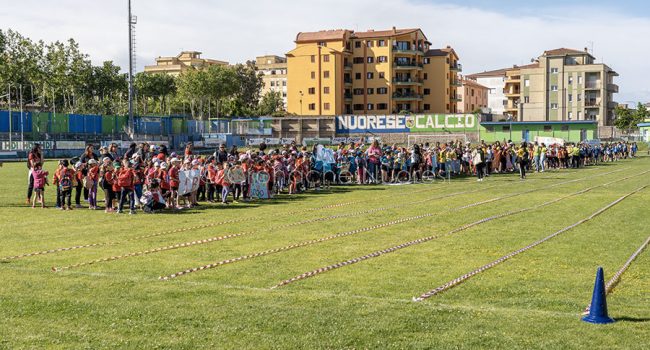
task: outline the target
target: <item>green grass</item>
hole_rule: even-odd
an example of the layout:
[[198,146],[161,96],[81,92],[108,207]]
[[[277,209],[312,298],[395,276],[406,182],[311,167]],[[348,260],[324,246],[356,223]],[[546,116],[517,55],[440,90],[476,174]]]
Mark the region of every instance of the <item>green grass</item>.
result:
[[[647,203],[650,199],[650,188],[632,196],[596,218],[480,274],[456,287],[417,304],[411,298],[550,234],[581,219],[648,182],[648,174],[616,182],[542,208],[496,220],[447,236],[305,279],[274,290],[269,287],[296,275],[425,236],[447,233],[457,227],[496,214],[540,204],[562,196],[650,169],[650,157],[583,169],[531,174],[528,181],[520,182],[515,175],[494,176],[482,183],[467,179],[408,186],[341,187],[295,196],[283,196],[273,201],[222,206],[206,206],[177,214],[122,216],[84,209],[67,212],[26,208],[24,204],[25,164],[4,164],[0,171],[0,257],[49,249],[104,242],[111,244],[0,262],[0,348],[14,349],[29,348],[89,349],[110,348],[159,349],[233,348],[405,348],[644,349],[650,332],[650,251],[643,252],[608,299],[610,315],[620,321],[603,326],[580,322],[580,314],[589,301],[597,266],[603,266],[608,279],[648,235]],[[436,215],[218,267],[166,281],[157,278],[189,268],[425,213]],[[54,273],[52,268],[179,243],[247,231],[256,231],[242,237],[90,265]],[[251,220],[166,234],[141,240],[125,241],[130,238],[180,228],[247,218]],[[277,229],[278,225],[334,215],[349,214],[377,207],[385,210]],[[533,189],[537,191],[465,209],[454,208]],[[53,188],[47,188],[47,204],[54,206]],[[444,194],[480,190],[427,201]],[[586,178],[550,188],[552,184]],[[339,203],[347,205],[309,211]]]

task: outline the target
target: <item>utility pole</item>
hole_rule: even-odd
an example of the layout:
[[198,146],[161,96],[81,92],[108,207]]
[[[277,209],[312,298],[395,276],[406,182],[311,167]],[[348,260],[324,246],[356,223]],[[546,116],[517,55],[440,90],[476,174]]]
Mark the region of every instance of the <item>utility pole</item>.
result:
[[19,89],[20,105],[19,103],[20,109],[20,117],[21,135],[21,143],[24,142],[24,124],[23,105],[22,86],[23,85],[19,85]]
[[129,106],[128,128],[129,132],[133,132],[134,128],[133,99],[133,92],[134,88],[133,85],[134,63],[133,57],[134,53],[133,32],[133,26],[136,24],[137,20],[136,18],[132,16],[131,9],[131,0],[128,0],[128,23],[129,45],[129,78],[128,82]]

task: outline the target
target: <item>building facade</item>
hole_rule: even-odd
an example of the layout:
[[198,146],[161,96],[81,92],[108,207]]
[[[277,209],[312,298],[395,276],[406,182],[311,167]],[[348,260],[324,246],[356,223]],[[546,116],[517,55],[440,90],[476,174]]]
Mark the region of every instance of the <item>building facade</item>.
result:
[[144,66],[144,73],[162,73],[177,76],[188,70],[195,69],[203,69],[212,65],[228,65],[228,62],[210,59],[201,58],[201,52],[195,51],[182,51],[179,55],[171,57],[160,57],[156,58],[156,65]]
[[390,30],[357,32],[342,29],[303,33],[298,34],[295,41],[297,47],[287,54],[287,111],[292,114],[303,115],[322,115],[361,114],[365,115],[406,113],[446,113],[455,112],[456,106],[451,99],[456,93],[451,84],[459,82],[455,79],[460,68],[458,57],[451,48],[444,49],[444,54],[432,55],[429,41],[420,29],[395,29]]
[[505,89],[506,73],[507,69],[498,69],[500,70],[486,71],[465,76],[467,79],[474,80],[479,84],[486,87],[488,89],[487,102],[488,113],[492,114],[495,119],[502,119],[505,112],[505,107],[507,106],[508,100],[505,95]]
[[524,66],[516,66],[506,71],[506,78],[504,92],[508,100],[505,112],[515,120],[526,121],[567,121],[588,120],[597,121],[599,126],[609,126],[613,124],[614,118],[614,109],[617,105],[612,96],[618,92],[618,87],[614,82],[614,77],[619,75],[605,64],[595,62],[595,58],[588,52],[563,48],[552,50],[546,51],[532,64]]
[[457,87],[457,95],[460,100],[457,104],[457,112],[466,114],[473,113],[479,109],[481,114],[487,112],[488,104],[489,88],[480,84],[474,80],[465,77],[461,79],[462,86]]
[[274,91],[280,93],[283,99],[283,107],[286,111],[287,103],[287,60],[283,57],[273,55],[257,56],[255,62],[256,71],[263,73],[263,81],[264,85],[262,91],[262,96],[271,91]]

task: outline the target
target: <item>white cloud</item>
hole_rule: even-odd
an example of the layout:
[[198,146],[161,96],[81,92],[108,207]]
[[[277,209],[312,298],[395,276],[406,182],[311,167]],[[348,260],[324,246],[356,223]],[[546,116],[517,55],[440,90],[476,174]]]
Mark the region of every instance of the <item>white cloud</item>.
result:
[[[562,47],[581,49],[593,41],[596,56],[620,73],[618,82],[622,90],[616,100],[650,101],[650,90],[646,87],[644,73],[650,71],[650,61],[646,59],[650,48],[641,44],[639,38],[650,37],[650,19],[627,16],[604,8],[563,7],[537,14],[513,15],[456,5],[436,4],[398,0],[383,1],[367,0],[292,1],[288,0],[254,1],[187,0],[183,1],[154,0],[133,0],[134,14],[138,16],[137,35],[138,68],[151,63],[158,55],[173,55],[183,49],[203,51],[205,57],[241,62],[263,54],[282,54],[292,49],[296,32],[341,28],[360,30],[399,27],[420,27],[436,46],[452,45],[460,55],[465,73],[469,73],[527,63],[547,49]],[[96,63],[112,59],[125,68],[128,55],[126,1],[96,1],[70,0],[48,1],[24,0],[4,4],[0,17],[0,27],[15,29],[35,39],[64,40],[69,37],[75,38]]]

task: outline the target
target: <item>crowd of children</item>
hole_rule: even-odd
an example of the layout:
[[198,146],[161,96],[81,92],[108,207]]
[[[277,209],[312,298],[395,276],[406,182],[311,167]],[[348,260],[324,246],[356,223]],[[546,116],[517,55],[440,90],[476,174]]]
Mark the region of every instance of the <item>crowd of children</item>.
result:
[[[170,153],[165,146],[152,146],[146,143],[133,144],[121,155],[116,145],[100,148],[97,155],[93,145],[88,145],[82,155],[71,160],[60,160],[52,178],[52,184],[56,191],[56,207],[62,210],[73,210],[72,195],[74,191],[74,208],[100,209],[98,202],[98,191],[103,192],[105,213],[123,213],[127,204],[130,215],[140,209],[150,214],[167,209],[175,210],[197,206],[201,202],[220,202],[225,205],[230,202],[249,201],[251,194],[251,180],[262,178],[269,197],[282,193],[292,194],[335,184],[409,183],[442,178],[476,175],[479,182],[493,173],[519,172],[521,179],[525,179],[527,171],[543,172],[548,169],[577,168],[602,162],[610,162],[635,156],[638,149],[635,143],[586,144],[547,145],[543,143],[523,143],[516,145],[510,141],[474,144],[460,142],[415,144],[411,147],[380,145],[377,140],[367,147],[361,144],[341,144],[333,148],[316,145],[311,149],[293,144],[270,150],[263,144],[256,150],[241,152],[235,147],[228,150],[223,144],[212,155],[204,156],[195,155],[192,145],[188,145],[182,154]],[[27,200],[34,207],[38,204],[45,208],[45,187],[49,185],[49,173],[43,169],[43,158],[40,146],[36,145],[28,155],[29,181]],[[181,193],[181,173],[185,171],[191,171],[199,175],[195,186]]]

